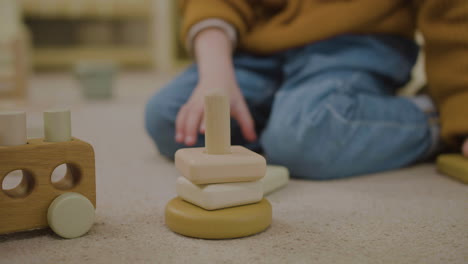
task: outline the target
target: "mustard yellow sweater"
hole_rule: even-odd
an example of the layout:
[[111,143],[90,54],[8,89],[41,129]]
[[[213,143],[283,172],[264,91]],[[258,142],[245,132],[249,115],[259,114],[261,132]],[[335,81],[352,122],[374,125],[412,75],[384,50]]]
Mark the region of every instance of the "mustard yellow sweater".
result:
[[425,40],[424,50],[426,57],[426,70],[430,93],[439,108],[441,116],[442,138],[453,147],[461,144],[463,138],[468,137],[468,0],[181,0],[181,5],[183,16],[182,34],[184,41],[190,28],[204,19],[219,18],[234,26],[238,35],[238,48],[253,53],[265,55],[321,40],[344,33],[367,34],[394,34],[412,38],[417,29],[421,31]]

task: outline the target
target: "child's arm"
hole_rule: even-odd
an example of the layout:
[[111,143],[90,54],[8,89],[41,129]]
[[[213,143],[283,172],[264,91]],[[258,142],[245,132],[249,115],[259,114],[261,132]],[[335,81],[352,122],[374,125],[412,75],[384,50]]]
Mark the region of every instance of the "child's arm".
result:
[[198,83],[187,103],[181,108],[177,116],[176,123],[176,141],[191,146],[196,143],[198,132],[204,133],[204,123],[203,119],[204,115],[204,97],[206,90],[211,88],[224,89],[230,95],[231,109],[231,114],[234,119],[238,121],[244,136],[247,140],[252,141],[256,140],[256,135],[254,127],[254,122],[248,109],[247,105],[235,78],[234,69],[232,59],[232,46],[231,41],[223,30],[215,28],[208,28],[198,33],[194,40],[194,51],[197,61],[199,78]]

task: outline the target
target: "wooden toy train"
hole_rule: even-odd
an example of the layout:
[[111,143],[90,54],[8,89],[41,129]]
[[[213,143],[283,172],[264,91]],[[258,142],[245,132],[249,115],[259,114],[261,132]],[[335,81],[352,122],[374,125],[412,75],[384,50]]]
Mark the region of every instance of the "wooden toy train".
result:
[[[93,225],[96,202],[95,171],[95,162],[93,146],[76,138],[71,138],[70,113],[67,109],[44,112],[44,118],[45,138],[26,140],[26,116],[24,112],[0,112],[0,181],[3,182],[10,173],[16,171],[22,171],[22,181],[15,187],[10,189],[2,188],[0,192],[0,234],[50,227],[57,234],[65,238],[73,238],[81,236],[88,232]],[[62,164],[66,164],[67,172],[61,180],[53,182],[51,178],[53,171]]]

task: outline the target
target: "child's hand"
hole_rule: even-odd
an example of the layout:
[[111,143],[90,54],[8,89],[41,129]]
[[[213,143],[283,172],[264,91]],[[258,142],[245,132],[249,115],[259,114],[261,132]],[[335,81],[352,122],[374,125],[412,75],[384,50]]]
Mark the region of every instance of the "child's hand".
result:
[[210,28],[198,33],[194,41],[194,48],[197,60],[199,79],[198,85],[193,91],[191,96],[186,104],[181,107],[176,119],[176,133],[175,138],[176,142],[192,146],[196,143],[198,132],[204,133],[204,97],[207,90],[214,89],[223,90],[230,96],[231,115],[240,125],[243,136],[249,141],[253,141],[257,138],[254,126],[254,122],[248,109],[247,105],[235,78],[232,60],[232,52],[231,43],[227,36],[223,31],[214,28]]
[[212,87],[218,87],[226,90],[230,97],[231,115],[240,125],[243,136],[250,141],[256,140],[256,133],[254,127],[254,123],[244,98],[239,88],[235,83],[227,84],[225,83],[217,85],[213,83],[208,84],[200,82],[195,89],[187,103],[182,107],[177,116],[176,123],[176,141],[191,146],[196,143],[198,132],[205,133],[204,114],[204,97],[207,91]]
[[463,144],[462,148],[462,152],[464,156],[468,158],[468,138],[466,138]]

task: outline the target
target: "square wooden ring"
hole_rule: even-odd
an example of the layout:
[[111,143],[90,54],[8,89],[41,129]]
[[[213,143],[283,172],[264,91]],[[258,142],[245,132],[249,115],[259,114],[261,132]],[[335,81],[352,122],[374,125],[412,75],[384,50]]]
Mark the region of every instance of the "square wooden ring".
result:
[[255,181],[264,177],[266,170],[266,161],[264,157],[242,146],[232,146],[230,154],[214,155],[205,153],[205,148],[187,148],[178,150],[175,155],[175,163],[176,167],[181,173],[185,177],[193,183],[198,184],[206,184],[215,183],[234,182]]

